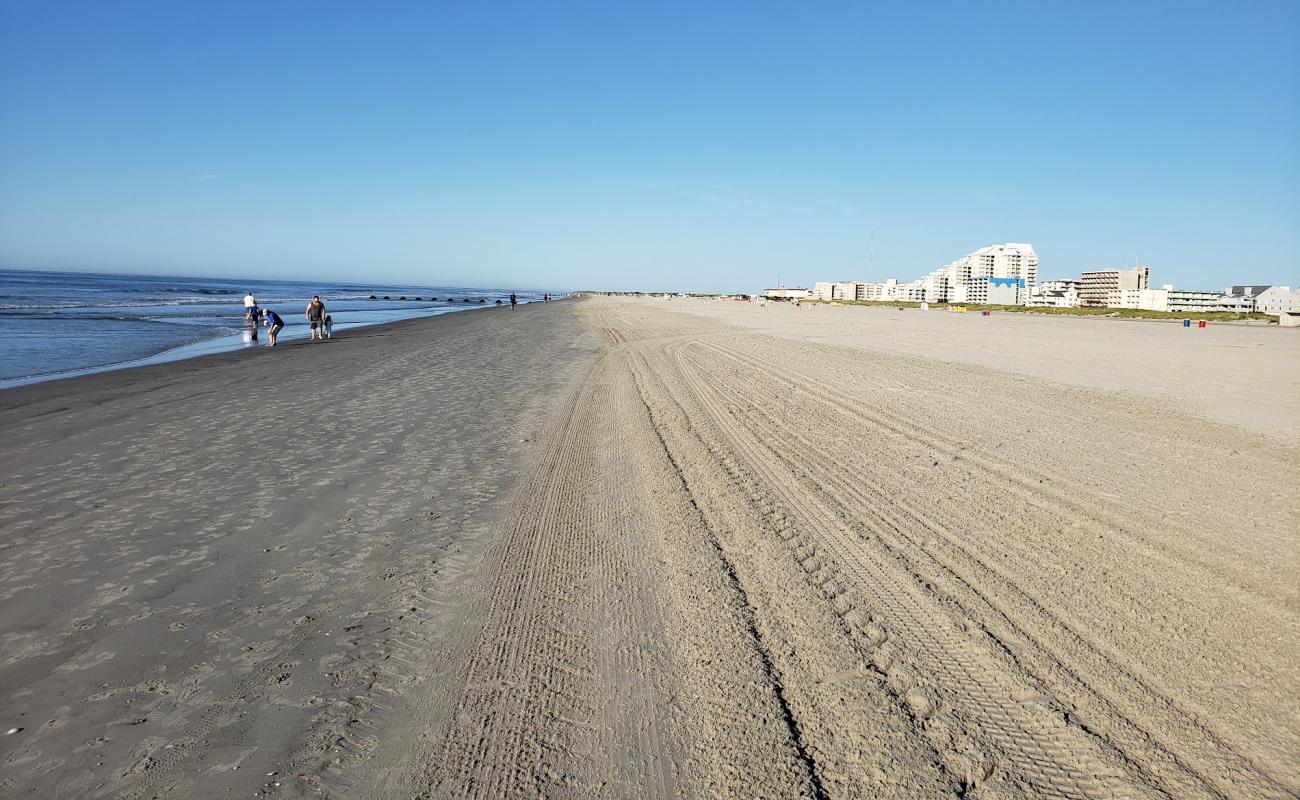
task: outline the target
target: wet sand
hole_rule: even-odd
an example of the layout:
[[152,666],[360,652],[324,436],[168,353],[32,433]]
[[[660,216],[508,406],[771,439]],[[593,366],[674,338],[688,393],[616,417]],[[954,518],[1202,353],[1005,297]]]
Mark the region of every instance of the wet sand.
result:
[[468,313],[377,328],[333,342],[114,373],[0,393],[0,734],[0,796],[9,797],[843,797],[1292,797],[1300,790],[1297,768],[1297,401],[1300,337],[1287,330],[1224,327],[1191,332],[1156,323],[708,303],[591,299]]

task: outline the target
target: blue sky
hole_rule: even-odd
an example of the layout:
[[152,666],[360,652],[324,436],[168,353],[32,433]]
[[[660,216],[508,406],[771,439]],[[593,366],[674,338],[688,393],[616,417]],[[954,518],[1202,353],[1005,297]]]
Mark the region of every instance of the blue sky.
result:
[[742,290],[825,279],[915,277],[988,243],[1027,240],[1038,249],[1043,277],[1069,276],[1094,267],[1149,263],[1153,281],[1200,289],[1239,283],[1300,282],[1300,3],[1166,3],[520,3],[36,2],[0,0],[0,267],[552,288]]

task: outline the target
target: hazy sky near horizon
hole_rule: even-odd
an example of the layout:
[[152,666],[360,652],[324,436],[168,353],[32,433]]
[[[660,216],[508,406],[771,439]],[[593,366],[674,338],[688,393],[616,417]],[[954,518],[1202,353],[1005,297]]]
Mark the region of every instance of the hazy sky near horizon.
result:
[[990,242],[1032,242],[1046,279],[1101,266],[1151,265],[1153,282],[1208,289],[1235,283],[1300,283],[1300,5],[1294,2],[894,3],[533,3],[35,2],[0,0],[0,267],[544,288],[748,290],[832,279],[912,279]]

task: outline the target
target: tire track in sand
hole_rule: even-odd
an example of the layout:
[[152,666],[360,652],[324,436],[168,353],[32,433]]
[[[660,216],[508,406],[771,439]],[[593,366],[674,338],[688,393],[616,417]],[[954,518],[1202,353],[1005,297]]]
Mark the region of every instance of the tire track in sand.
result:
[[[950,576],[965,599],[959,602],[961,611],[998,641],[988,625],[1013,630],[1016,642],[1052,665],[1054,692],[1074,699],[1094,723],[1085,731],[1151,789],[1170,788],[1224,797],[1247,784],[1257,796],[1289,797],[1288,790],[1226,743],[1156,685],[1127,668],[1110,651],[1043,606],[1009,577],[985,562],[941,522],[912,504],[902,492],[887,496],[870,484],[848,479],[842,463],[806,434],[789,428],[793,447],[775,453],[791,471],[806,473],[807,481],[827,504],[868,519],[872,534],[908,569],[919,574],[916,562],[928,562]],[[828,411],[846,418],[834,424],[857,425],[945,452],[957,453],[960,444],[912,421],[856,403],[805,375],[773,365],[713,340],[699,345],[706,351],[738,365],[743,375],[771,375],[784,382],[796,383]],[[989,472],[992,480],[1005,481],[1011,476],[1027,488],[1038,486],[1011,468],[962,449],[962,461]],[[739,384],[715,364],[707,372],[717,391],[729,397],[744,397],[756,390]],[[1109,529],[1118,523],[1094,517],[1084,502],[1059,503],[1078,523]],[[760,428],[771,429],[787,424],[759,403],[748,410]],[[1015,613],[1002,608],[988,591],[990,583],[1016,603]],[[1223,785],[1216,776],[1234,776],[1231,785]],[[1029,676],[1035,683],[1045,678],[1040,671]],[[1095,674],[1088,678],[1079,671],[1085,668]],[[1024,655],[1015,660],[1025,669]],[[1130,707],[1140,701],[1140,713]],[[1058,686],[1063,675],[1067,686]],[[1013,540],[1006,547],[1017,550]]]
[[1118,797],[1122,787],[1109,777],[1097,757],[1067,740],[1063,724],[1013,699],[1017,692],[1003,672],[953,624],[931,598],[924,597],[907,578],[865,552],[856,534],[806,493],[797,491],[799,477],[787,469],[769,448],[736,422],[703,377],[707,371],[684,357],[677,346],[670,355],[687,388],[708,412],[708,419],[691,420],[701,428],[716,427],[734,451],[733,469],[753,472],[769,498],[786,509],[794,523],[789,529],[791,548],[806,546],[810,555],[802,561],[814,578],[826,586],[832,579],[815,568],[834,562],[838,574],[915,660],[918,672],[970,719],[979,735],[995,747],[1005,764],[1031,784],[1055,796],[1073,798]]
[[608,358],[600,356],[578,379],[573,390],[553,413],[532,468],[519,483],[510,509],[485,557],[484,591],[477,603],[481,623],[462,674],[457,714],[437,748],[425,758],[426,783],[432,796],[503,798],[523,796],[582,797],[609,794],[663,798],[676,796],[677,766],[682,759],[666,719],[669,675],[656,648],[664,630],[645,594],[644,555],[635,552],[637,510],[615,429],[619,419],[607,413],[614,402]]

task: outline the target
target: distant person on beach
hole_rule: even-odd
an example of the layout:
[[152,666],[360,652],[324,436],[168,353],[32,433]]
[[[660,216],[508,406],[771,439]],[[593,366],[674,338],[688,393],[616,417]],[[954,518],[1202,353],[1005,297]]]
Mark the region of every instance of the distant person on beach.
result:
[[268,329],[268,346],[275,346],[277,342],[277,335],[284,326],[283,320],[277,313],[270,309],[264,309],[262,314],[265,324]]
[[310,337],[312,341],[319,339],[323,341],[324,337],[324,318],[326,314],[326,309],[324,303],[320,300],[319,296],[313,296],[306,308],[306,317],[309,323],[311,331]]
[[324,328],[324,333],[326,338],[332,339],[332,332],[333,322],[332,315],[326,313],[323,320]]
[[516,294],[512,292],[509,296],[509,300],[511,305],[512,311],[517,304],[517,299]]
[[258,333],[260,310],[251,291],[246,293],[243,300],[244,306],[244,318],[247,323],[251,324],[251,332],[246,336],[245,341],[252,342],[256,342],[258,338]]

